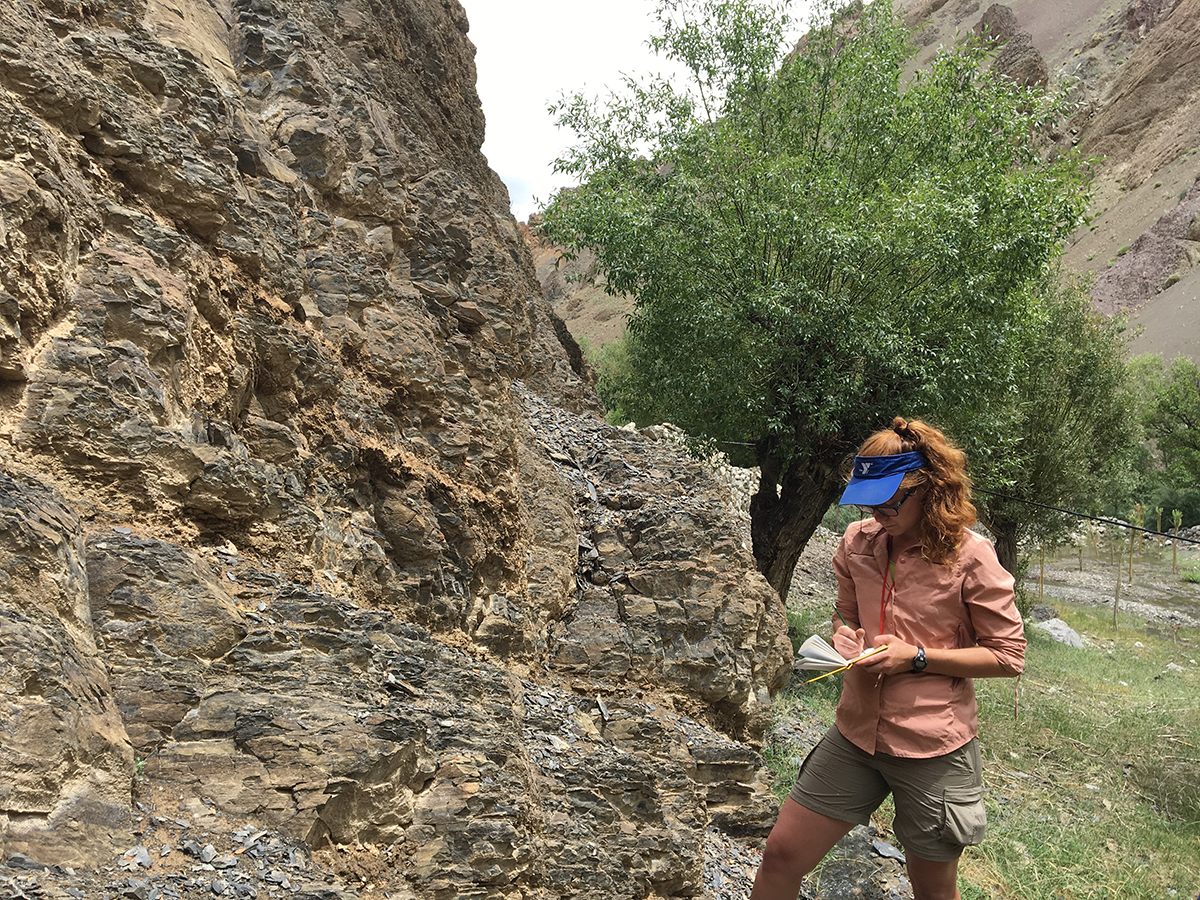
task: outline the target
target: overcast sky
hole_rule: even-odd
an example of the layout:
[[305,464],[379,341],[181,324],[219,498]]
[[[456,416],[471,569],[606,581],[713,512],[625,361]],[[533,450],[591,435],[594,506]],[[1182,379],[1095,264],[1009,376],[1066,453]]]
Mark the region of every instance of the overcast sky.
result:
[[477,84],[487,125],[483,150],[491,166],[508,186],[515,216],[524,221],[536,208],[533,198],[545,203],[554,190],[568,182],[552,173],[552,162],[572,142],[573,134],[557,129],[547,107],[563,93],[581,91],[592,97],[620,87],[620,73],[644,74],[665,68],[644,44],[653,29],[654,0],[460,0],[469,17],[469,37],[476,47]]

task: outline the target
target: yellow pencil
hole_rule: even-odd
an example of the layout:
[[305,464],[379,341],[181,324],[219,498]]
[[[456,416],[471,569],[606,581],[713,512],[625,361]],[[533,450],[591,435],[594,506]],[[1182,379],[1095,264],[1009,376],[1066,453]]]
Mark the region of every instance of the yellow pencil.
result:
[[805,681],[804,685],[826,677],[830,675],[845,671],[852,667],[858,662],[887,648],[888,645],[885,644],[865,652],[844,666],[826,672]]

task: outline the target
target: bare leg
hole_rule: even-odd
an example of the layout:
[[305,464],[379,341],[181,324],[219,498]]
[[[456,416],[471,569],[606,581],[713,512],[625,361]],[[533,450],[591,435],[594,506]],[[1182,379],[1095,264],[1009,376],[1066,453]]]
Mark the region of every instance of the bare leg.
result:
[[853,828],[853,823],[833,819],[810,810],[788,797],[767,840],[762,862],[757,874],[750,900],[796,900],[804,877],[820,862],[837,841]]
[[958,860],[939,862],[923,860],[907,854],[907,866],[914,893],[914,900],[961,900],[957,885]]

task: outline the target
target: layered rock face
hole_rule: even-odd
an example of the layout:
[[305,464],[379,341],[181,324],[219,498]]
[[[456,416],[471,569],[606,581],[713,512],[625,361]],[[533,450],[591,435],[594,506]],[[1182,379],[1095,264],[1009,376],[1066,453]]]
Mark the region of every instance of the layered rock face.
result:
[[0,6],[0,640],[0,858],[19,852],[46,864],[98,866],[129,846],[131,824],[148,809],[218,828],[255,824],[321,846],[390,847],[384,883],[395,896],[694,896],[705,827],[759,834],[775,813],[756,753],[771,692],[787,678],[790,651],[782,608],[754,567],[719,487],[678,448],[604,426],[578,348],[545,303],[502,187],[479,152],[484,131],[465,16],[454,0],[15,0]]
[[1034,46],[1030,34],[1021,30],[1016,17],[1011,8],[998,4],[991,4],[973,28],[974,34],[983,38],[985,45],[995,50],[996,55],[992,64],[995,71],[1026,87],[1046,87],[1049,75],[1045,61]]

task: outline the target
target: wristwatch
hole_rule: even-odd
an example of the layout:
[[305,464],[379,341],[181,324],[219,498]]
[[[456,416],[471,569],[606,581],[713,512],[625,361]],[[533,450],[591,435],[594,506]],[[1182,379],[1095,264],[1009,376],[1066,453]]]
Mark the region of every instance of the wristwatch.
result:
[[925,651],[923,647],[918,647],[916,655],[913,659],[911,672],[916,673],[922,672],[927,667],[927,661]]

